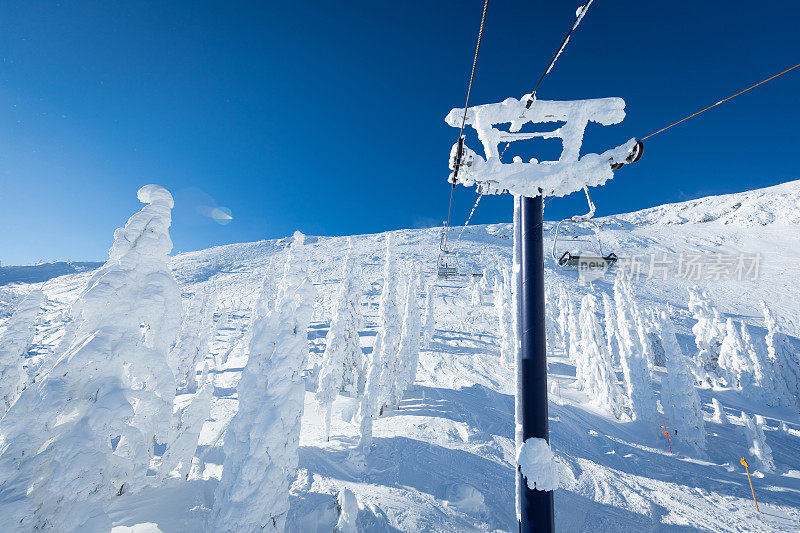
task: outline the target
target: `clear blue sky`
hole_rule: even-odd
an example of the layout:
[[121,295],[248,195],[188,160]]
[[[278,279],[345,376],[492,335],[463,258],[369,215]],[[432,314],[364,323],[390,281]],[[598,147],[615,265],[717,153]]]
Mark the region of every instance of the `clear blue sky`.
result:
[[[105,259],[114,229],[139,207],[134,191],[150,181],[170,188],[177,200],[172,233],[176,251],[284,236],[296,229],[322,235],[365,233],[438,224],[446,214],[448,153],[457,133],[442,121],[449,109],[462,105],[483,1],[391,2],[87,2],[5,1],[0,11],[0,261],[7,265],[58,259]],[[799,5],[796,1],[657,2],[597,0],[538,95],[544,100],[618,96],[626,99],[628,117],[620,126],[590,126],[583,149],[601,150],[645,134],[800,60]],[[799,177],[800,72],[796,71],[647,142],[643,161],[624,170],[595,196],[601,216],[711,194],[768,186]],[[534,2],[492,1],[472,101],[485,104],[529,92],[572,20],[579,1]],[[477,223],[511,220],[509,197],[485,198],[473,220]],[[583,199],[575,196],[549,205],[545,217],[552,220],[584,209]],[[456,189],[453,224],[462,223],[476,195],[472,190]],[[197,210],[229,207],[234,220],[221,226]]]

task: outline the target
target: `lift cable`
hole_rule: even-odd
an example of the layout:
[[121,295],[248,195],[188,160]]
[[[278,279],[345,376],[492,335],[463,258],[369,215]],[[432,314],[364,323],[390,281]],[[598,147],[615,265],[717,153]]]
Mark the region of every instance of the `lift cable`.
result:
[[650,138],[679,124],[715,107],[730,100],[755,88],[795,69],[800,67],[800,63],[798,63],[749,87],[694,113],[679,120],[642,138],[638,139],[640,142]]
[[459,133],[458,141],[458,145],[454,170],[454,174],[450,193],[447,220],[444,229],[445,233],[443,242],[446,249],[446,236],[449,229],[452,209],[453,194],[456,184],[456,179],[460,165],[460,161],[463,153],[463,131],[464,131],[469,103],[476,70],[477,62],[482,39],[489,2],[489,0],[485,0],[477,40],[473,63],[468,86],[465,106]]

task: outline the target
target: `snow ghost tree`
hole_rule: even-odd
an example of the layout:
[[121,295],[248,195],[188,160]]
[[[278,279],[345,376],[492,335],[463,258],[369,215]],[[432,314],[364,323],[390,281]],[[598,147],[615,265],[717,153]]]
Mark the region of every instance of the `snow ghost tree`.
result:
[[568,327],[569,306],[570,300],[569,294],[563,284],[559,283],[558,290],[558,317],[557,321],[559,334],[559,338],[561,342],[560,346],[566,354],[569,348],[568,341],[569,332]]
[[724,424],[728,422],[727,417],[722,409],[721,405],[715,396],[712,400],[712,405],[713,411],[711,419],[714,422],[720,424]]
[[484,293],[483,288],[481,282],[474,282],[474,279],[472,285],[471,301],[471,305],[476,307],[484,305]]
[[604,325],[606,344],[607,349],[612,358],[612,362],[618,361],[619,357],[619,344],[616,321],[616,313],[612,302],[609,296],[605,293],[602,294],[603,303]]
[[681,442],[686,444],[697,453],[703,453],[706,446],[706,433],[702,409],[696,388],[694,376],[689,367],[690,363],[682,351],[676,339],[674,328],[670,319],[663,311],[660,315],[659,328],[666,359],[665,363],[666,373],[664,380],[662,402],[665,413],[672,425],[677,431],[677,439]]
[[786,390],[776,380],[774,369],[764,350],[757,349],[745,323],[741,323],[740,334],[743,348],[749,359],[752,370],[752,382],[749,386],[743,381],[742,391],[743,395],[752,400],[761,400],[771,406],[792,406],[787,394],[781,392]]
[[138,191],[138,198],[147,205],[116,230],[108,261],[95,273],[71,309],[74,324],[69,333],[68,345],[44,380],[26,389],[0,422],[0,434],[5,445],[0,453],[0,500],[7,502],[3,513],[23,530],[108,531],[111,525],[104,510],[114,497],[143,487],[156,442],[165,442],[172,414],[175,380],[165,358],[177,334],[181,320],[180,292],[166,261],[173,245],[168,232],[173,200],[168,190],[149,184]]
[[571,361],[576,364],[576,371],[580,361],[582,352],[580,332],[580,325],[578,319],[578,313],[571,298],[567,302],[568,310],[567,316],[568,344],[568,356]]
[[726,322],[726,332],[720,349],[720,353],[718,363],[720,370],[728,385],[734,388],[741,390],[750,387],[752,383],[752,363],[749,356],[745,350],[744,343],[740,335],[740,329],[735,327],[732,319],[728,318]]
[[612,366],[611,356],[607,349],[603,336],[603,332],[597,316],[597,300],[595,296],[588,294],[582,300],[580,315],[580,329],[581,350],[580,365],[581,369],[579,381],[582,388],[595,403],[609,410],[614,417],[620,419],[623,413],[623,395]]
[[426,304],[424,330],[424,347],[429,350],[435,331],[435,310],[434,305],[436,292],[435,289],[435,285],[431,284],[427,286],[426,295]]
[[747,444],[751,455],[755,459],[756,467],[767,473],[771,473],[775,471],[775,465],[773,460],[771,447],[767,444],[763,429],[764,423],[763,417],[759,415],[755,415],[755,420],[742,411],[741,415]]
[[247,363],[237,387],[239,404],[238,410],[229,425],[224,438],[225,459],[221,479],[217,487],[209,525],[213,531],[235,532],[242,531],[283,531],[289,507],[289,484],[298,464],[298,448],[305,389],[302,373],[308,356],[307,334],[316,296],[316,290],[310,281],[303,243],[303,234],[295,232],[284,270],[284,275],[276,308],[257,317],[253,322]]
[[776,320],[764,301],[760,301],[764,313],[767,332],[765,339],[767,347],[767,354],[776,378],[776,386],[781,382],[788,396],[786,404],[800,403],[800,354],[795,353],[786,335],[779,331]]
[[635,420],[640,420],[656,416],[656,403],[650,373],[649,364],[642,350],[636,326],[636,310],[633,304],[635,297],[629,281],[623,279],[623,276],[616,275],[613,289],[617,314],[617,325],[619,336],[620,359],[631,416]]
[[508,269],[502,269],[502,281],[496,281],[494,289],[494,304],[498,319],[498,334],[500,342],[500,350],[501,362],[506,365],[513,365],[514,357],[514,344],[515,340],[514,325],[514,318],[511,288],[510,273]]
[[689,304],[689,310],[694,316],[696,323],[692,328],[695,337],[695,341],[698,351],[695,356],[695,361],[699,369],[707,375],[706,379],[713,384],[717,383],[720,377],[720,371],[718,365],[719,354],[724,336],[724,325],[721,321],[719,314],[707,292],[701,290],[697,287],[690,287],[688,290],[690,295]]
[[215,297],[213,293],[205,293],[193,297],[185,315],[178,339],[171,351],[168,360],[179,383],[187,393],[193,393],[197,392],[197,366],[210,352],[210,341],[214,331],[213,316]]
[[46,299],[42,291],[35,289],[28,293],[20,302],[7,322],[5,331],[0,340],[0,419],[29,382],[24,366],[25,355],[33,340],[35,332],[35,321]]
[[419,274],[415,272],[410,279],[406,289],[405,308],[400,345],[398,352],[398,369],[392,393],[392,406],[398,406],[403,394],[415,381],[419,362],[421,319],[418,304],[417,294],[419,279]]
[[380,299],[378,315],[380,325],[376,335],[374,347],[367,360],[365,385],[360,407],[360,436],[357,448],[354,452],[354,458],[359,460],[364,457],[371,447],[373,418],[379,416],[389,400],[390,387],[396,378],[397,358],[402,327],[397,300],[397,276],[394,251],[391,232],[386,237],[387,249],[384,270],[384,283]]
[[363,356],[359,334],[363,322],[361,312],[361,301],[362,295],[360,278],[355,271],[355,261],[351,239],[348,237],[348,248],[332,320],[326,339],[326,347],[324,352],[316,398],[318,406],[324,412],[326,439],[329,441],[332,405],[338,394],[342,392],[353,398],[357,396],[359,389],[363,387]]

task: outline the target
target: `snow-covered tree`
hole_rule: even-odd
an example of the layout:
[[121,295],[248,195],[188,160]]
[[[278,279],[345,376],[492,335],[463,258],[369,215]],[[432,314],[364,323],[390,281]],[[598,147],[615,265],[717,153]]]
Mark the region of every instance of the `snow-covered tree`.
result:
[[568,299],[567,306],[568,310],[567,315],[567,335],[568,345],[567,354],[570,360],[576,364],[576,370],[581,358],[582,350],[580,332],[580,325],[578,319],[578,312],[571,298]]
[[324,412],[326,439],[329,439],[332,405],[338,394],[343,392],[355,398],[364,381],[363,356],[359,334],[363,321],[361,313],[361,302],[362,294],[360,277],[355,270],[355,258],[353,252],[351,239],[348,238],[348,250],[330,328],[326,337],[326,346],[323,357],[316,397],[319,408]]
[[714,422],[720,424],[724,424],[728,422],[727,417],[722,409],[721,405],[715,396],[712,400],[712,405],[713,411],[711,419]]
[[617,275],[615,281],[613,289],[617,314],[617,326],[619,334],[620,348],[620,363],[622,368],[626,392],[631,416],[635,420],[642,420],[656,416],[656,403],[650,373],[649,364],[643,352],[639,339],[636,322],[636,310],[633,304],[635,297],[629,281],[625,280],[623,276]]
[[571,299],[567,290],[560,282],[558,288],[558,316],[557,320],[559,336],[561,343],[560,348],[567,354],[569,347],[568,336],[569,338],[569,323],[568,319],[569,315],[569,306]]
[[704,452],[706,445],[706,432],[703,415],[699,398],[695,385],[694,375],[690,370],[690,363],[688,359],[683,353],[677,341],[673,324],[667,314],[661,312],[659,327],[666,358],[666,373],[662,399],[665,414],[677,431],[676,439],[686,444],[699,454]]
[[713,384],[717,382],[721,376],[718,364],[719,355],[725,331],[725,327],[717,310],[706,291],[702,291],[697,287],[690,287],[688,291],[690,296],[688,310],[693,314],[696,324],[691,328],[695,338],[695,342],[698,351],[695,356],[696,366],[707,375],[706,379]]
[[196,294],[192,299],[184,317],[183,323],[178,338],[169,355],[168,361],[178,381],[178,386],[189,393],[197,392],[197,381],[196,374],[198,365],[204,358],[210,354],[210,341],[214,331],[213,315],[216,296],[212,293]]
[[740,333],[741,329],[736,327],[732,319],[728,318],[726,322],[726,332],[720,350],[718,362],[721,372],[729,386],[741,390],[751,388],[753,381],[753,373],[752,362],[748,353],[747,353]]
[[612,362],[619,361],[619,344],[616,320],[616,312],[610,297],[604,292],[602,296],[603,303],[604,329],[607,349],[612,358]]
[[767,444],[763,429],[764,423],[764,418],[760,415],[755,415],[755,420],[742,411],[741,416],[743,423],[746,441],[755,466],[764,472],[771,473],[775,471],[775,465],[773,460],[771,447]]
[[429,349],[435,332],[435,307],[434,307],[436,292],[434,284],[428,284],[426,292],[426,301],[424,329],[423,335],[424,337],[423,343],[425,348]]
[[645,334],[652,358],[653,365],[664,367],[665,363],[665,351],[663,347],[658,325],[659,320],[657,312],[653,309],[649,309],[647,315],[645,322]]
[[217,331],[220,331],[229,328],[229,313],[227,307],[227,305],[223,303],[220,310],[218,320],[217,318],[216,327]]
[[286,262],[279,298],[275,309],[257,317],[253,322],[247,363],[237,386],[239,404],[238,411],[231,421],[224,438],[225,459],[221,479],[217,487],[209,525],[212,530],[223,532],[254,531],[283,531],[289,507],[289,483],[298,465],[298,448],[305,389],[302,375],[308,354],[307,334],[317,292],[310,280],[303,243],[304,236],[296,231]]
[[168,231],[173,200],[168,190],[149,184],[138,191],[138,198],[147,205],[116,230],[108,261],[96,271],[72,308],[73,326],[53,368],[41,381],[25,390],[0,422],[4,445],[0,454],[0,501],[6,502],[2,514],[20,530],[107,531],[112,527],[104,510],[115,496],[142,488],[156,442],[165,442],[172,414],[175,380],[165,358],[181,324],[180,292],[167,263],[172,244]]
[[579,319],[580,323],[581,356],[579,360],[581,371],[576,373],[579,385],[594,402],[610,411],[613,416],[619,419],[623,415],[624,398],[612,366],[611,356],[607,349],[601,326],[597,314],[597,298],[591,294],[587,294],[582,300]]
[[740,337],[744,351],[748,358],[752,369],[752,384],[742,380],[742,394],[752,400],[760,400],[771,406],[788,406],[792,405],[786,394],[780,394],[783,389],[777,382],[773,367],[764,350],[757,349],[745,323],[741,323],[740,332]]
[[357,497],[350,489],[343,487],[339,491],[337,497],[337,504],[338,518],[334,533],[358,533],[357,524],[356,522],[360,507]]
[[510,273],[508,269],[503,269],[501,281],[496,279],[494,290],[494,306],[498,319],[498,334],[500,342],[500,358],[502,363],[506,365],[513,365],[514,357],[514,319],[511,289]]
[[795,352],[788,339],[778,328],[777,322],[771,311],[764,301],[760,301],[764,314],[767,333],[765,338],[768,358],[772,365],[777,382],[781,382],[788,394],[787,403],[790,405],[800,403],[800,354]]
[[484,298],[483,279],[477,282],[476,283],[473,279],[471,297],[471,305],[475,307],[482,306],[484,305]]
[[209,368],[206,362],[200,381],[200,387],[187,406],[173,414],[173,425],[159,469],[159,475],[162,479],[168,477],[177,477],[181,479],[187,479],[197,447],[198,439],[204,423],[209,416],[214,387],[213,380],[209,375]]
[[419,276],[416,272],[411,278],[406,289],[403,324],[400,345],[398,352],[398,368],[392,398],[392,406],[398,406],[403,394],[415,381],[419,362],[421,320],[417,296]]
[[34,289],[27,294],[18,304],[13,314],[6,323],[6,329],[0,340],[0,419],[29,382],[29,378],[24,368],[25,355],[33,340],[35,333],[35,321],[46,299],[42,290]]

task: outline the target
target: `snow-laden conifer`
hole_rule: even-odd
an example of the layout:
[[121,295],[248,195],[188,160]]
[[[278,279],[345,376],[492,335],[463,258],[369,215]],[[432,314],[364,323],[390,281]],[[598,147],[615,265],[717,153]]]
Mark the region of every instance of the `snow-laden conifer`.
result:
[[759,414],[752,418],[742,411],[741,416],[743,423],[745,437],[749,452],[751,456],[751,461],[755,467],[764,472],[771,473],[775,471],[775,465],[773,460],[771,447],[767,444],[765,435],[763,430],[764,420]]
[[223,532],[254,531],[283,531],[289,507],[289,482],[297,467],[300,427],[304,404],[305,385],[302,375],[308,354],[307,333],[315,302],[316,290],[310,281],[303,243],[305,237],[299,232],[295,232],[286,263],[279,297],[275,309],[257,317],[252,324],[248,359],[237,387],[239,407],[227,429],[224,439],[225,458],[222,475],[217,487],[209,525],[211,530]]
[[436,292],[436,288],[434,284],[428,284],[426,291],[426,301],[425,312],[424,331],[423,335],[424,337],[423,344],[426,349],[429,349],[435,332],[435,307],[434,307]]
[[558,289],[558,316],[557,321],[559,334],[559,338],[561,342],[560,348],[567,354],[569,349],[569,343],[568,339],[569,335],[569,321],[568,323],[570,296],[566,288],[559,282]]
[[769,308],[763,300],[760,303],[764,313],[767,332],[765,339],[767,347],[767,356],[773,367],[773,371],[776,376],[776,385],[786,391],[787,398],[783,405],[790,405],[800,403],[800,354],[796,353],[785,334],[778,329],[777,321]]
[[655,398],[650,373],[650,366],[644,354],[639,340],[636,317],[636,310],[633,304],[635,296],[629,281],[623,279],[623,276],[617,275],[615,281],[613,289],[617,314],[617,324],[620,342],[620,363],[622,368],[626,394],[631,415],[634,420],[647,420],[657,416]]
[[726,319],[726,332],[720,349],[720,353],[718,363],[722,374],[729,386],[742,390],[747,389],[752,385],[753,379],[753,372],[752,363],[749,355],[746,351],[740,332],[741,330],[735,326],[732,318]]
[[672,321],[663,311],[660,315],[659,329],[665,351],[665,357],[666,373],[664,381],[662,400],[665,412],[671,424],[677,431],[676,440],[687,445],[697,453],[703,453],[706,446],[706,432],[703,413],[696,388],[694,375],[690,370],[690,363],[688,359],[683,353],[677,341]]
[[375,340],[373,351],[376,355],[380,370],[379,383],[377,390],[378,400],[377,410],[379,414],[384,408],[389,406],[392,400],[392,391],[396,378],[398,359],[398,353],[402,328],[402,319],[398,296],[398,275],[396,261],[396,254],[393,241],[393,237],[390,232],[386,238],[386,254],[384,270],[384,282],[381,294],[378,313],[379,327]]
[[419,275],[415,272],[410,279],[406,289],[403,322],[400,346],[398,352],[398,369],[392,399],[392,406],[398,406],[403,394],[415,381],[419,362],[421,319],[419,309],[417,295],[419,279]]
[[609,410],[614,417],[620,419],[623,413],[624,399],[612,366],[611,356],[607,349],[602,330],[597,314],[597,298],[591,294],[587,294],[582,300],[580,312],[580,336],[581,342],[580,373],[576,372],[580,386],[595,403]]
[[617,362],[619,359],[619,344],[616,320],[616,312],[611,298],[605,293],[602,294],[603,306],[604,328],[606,343],[606,348],[612,359],[612,362]]
[[199,436],[203,426],[209,415],[214,388],[213,381],[209,374],[209,368],[206,362],[199,383],[199,388],[187,406],[173,414],[173,425],[159,469],[159,475],[162,479],[168,477],[176,477],[182,479],[187,479],[197,447]]
[[582,349],[581,345],[580,326],[578,318],[578,312],[571,298],[568,299],[567,306],[568,310],[567,315],[567,331],[568,347],[567,354],[571,362],[575,363],[577,367],[581,359]]
[[722,409],[721,405],[715,396],[712,400],[712,407],[713,411],[711,419],[714,422],[720,424],[724,424],[728,422],[727,417]]
[[181,324],[180,293],[167,262],[172,245],[168,231],[173,200],[168,190],[149,184],[138,191],[138,198],[147,205],[116,230],[108,261],[96,271],[72,307],[73,325],[53,368],[41,381],[25,390],[0,422],[4,445],[0,454],[0,501],[4,501],[3,516],[22,530],[109,531],[111,524],[104,510],[117,495],[144,488],[146,472],[154,451],[154,442],[165,443],[172,413],[176,382],[165,358]]
[[213,293],[196,294],[192,299],[185,315],[178,339],[169,355],[168,360],[178,382],[179,387],[189,393],[197,392],[197,366],[204,358],[210,354],[210,341],[214,331],[213,314],[216,298]]
[[500,358],[502,363],[506,365],[513,365],[514,357],[514,344],[515,340],[514,325],[513,303],[512,301],[510,273],[507,268],[502,270],[502,277],[500,282],[496,281],[494,291],[494,306],[498,319],[498,333],[500,344]]
[[716,308],[707,292],[701,290],[697,287],[690,287],[688,291],[690,296],[688,307],[696,322],[692,329],[697,349],[694,359],[697,367],[707,374],[706,379],[712,383],[716,383],[721,378],[718,363],[719,354],[724,336],[725,327]]
[[787,395],[779,392],[784,389],[777,383],[773,367],[767,356],[766,351],[756,347],[746,325],[741,322],[740,333],[743,348],[749,360],[752,371],[752,383],[743,382],[742,391],[743,395],[752,400],[760,400],[771,406],[792,405],[787,400]]
[[319,382],[316,394],[316,400],[319,407],[324,413],[326,439],[330,438],[330,428],[332,405],[338,394],[342,392],[353,398],[357,396],[360,387],[363,388],[363,356],[359,334],[363,321],[361,313],[361,302],[362,294],[360,277],[355,270],[355,259],[352,247],[352,241],[348,237],[348,248],[330,328],[326,337],[326,344],[319,376]]
[[35,321],[46,299],[42,290],[34,289],[27,294],[18,304],[13,314],[6,323],[6,328],[0,339],[0,419],[22,391],[29,381],[24,367],[25,355],[33,340],[35,333]]

